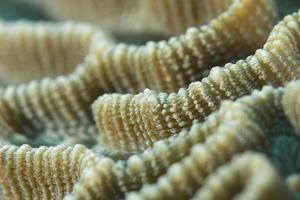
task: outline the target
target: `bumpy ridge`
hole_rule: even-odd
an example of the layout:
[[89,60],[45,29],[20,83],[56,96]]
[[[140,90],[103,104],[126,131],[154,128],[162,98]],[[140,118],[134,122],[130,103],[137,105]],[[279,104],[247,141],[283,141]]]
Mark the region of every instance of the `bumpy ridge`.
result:
[[[221,166],[227,163],[235,155],[252,150],[263,152],[268,155],[279,171],[283,165],[288,168],[290,174],[298,173],[299,163],[295,158],[291,156],[289,149],[294,147],[285,145],[285,151],[277,152],[277,143],[283,136],[288,137],[295,137],[294,128],[285,114],[284,106],[281,104],[283,97],[289,91],[286,89],[275,89],[271,87],[265,87],[262,92],[256,91],[249,96],[243,97],[234,102],[226,101],[222,104],[220,110],[210,115],[205,122],[194,124],[190,130],[183,130],[176,136],[156,142],[152,148],[146,150],[142,153],[131,156],[127,161],[115,161],[109,160],[109,168],[105,170],[105,177],[111,177],[94,185],[90,184],[91,179],[87,178],[81,179],[68,198],[81,199],[106,199],[105,196],[109,194],[101,189],[101,192],[97,192],[103,183],[111,186],[115,196],[110,198],[119,198],[126,194],[127,199],[184,199],[191,198],[199,188],[203,187],[209,174],[213,174]],[[264,185],[272,191],[266,191],[266,193],[272,192],[276,194],[286,195],[286,198],[292,198],[293,194],[289,192],[285,189],[286,185],[279,183],[282,187],[280,190],[269,182]],[[100,164],[93,168],[87,169],[92,176],[102,177],[101,173],[98,169],[102,169]],[[296,188],[297,181],[290,181],[290,185]],[[91,196],[86,195],[88,191],[94,191]],[[295,143],[300,148],[300,144],[296,139]],[[293,156],[299,154],[299,152],[293,152]],[[133,193],[127,193],[130,191],[136,191]],[[111,183],[106,181],[111,179]]]
[[[116,45],[105,35],[103,39],[96,33],[84,62],[76,67],[74,72],[65,76],[59,76],[55,79],[45,78],[39,81],[32,81],[21,85],[4,87],[0,92],[0,124],[2,136],[13,135],[17,132],[25,136],[25,140],[18,143],[29,143],[28,139],[33,140],[46,133],[50,138],[54,138],[52,144],[57,144],[57,141],[64,141],[64,134],[79,139],[73,142],[88,144],[93,143],[96,139],[96,132],[91,113],[90,106],[98,96],[107,92],[137,92],[146,87],[160,91],[173,91],[188,85],[190,81],[199,79],[205,75],[204,71],[209,69],[216,64],[224,63],[240,54],[248,54],[263,44],[272,26],[275,17],[273,8],[267,0],[243,0],[241,1],[234,1],[230,7],[207,25],[198,28],[189,29],[185,35],[156,43],[151,42],[144,46],[139,47],[120,44]],[[81,131],[85,129],[90,130],[85,134]],[[56,136],[52,133],[64,133]],[[79,141],[84,138],[91,138],[84,141]]]
[[92,152],[81,145],[77,145],[73,147],[68,147],[61,145],[54,147],[46,147],[32,148],[28,145],[23,145],[19,147],[11,145],[7,145],[0,148],[0,188],[3,196],[0,198],[11,199],[62,199],[67,194],[71,192],[74,184],[78,181],[84,169],[95,164],[96,160],[96,156]]
[[117,149],[124,152],[137,152],[152,146],[153,142],[166,138],[179,132],[184,128],[188,128],[194,123],[200,121],[204,121],[209,114],[218,109],[221,102],[225,99],[235,99],[249,93],[255,89],[260,89],[265,85],[282,86],[291,81],[298,78],[300,70],[299,45],[300,35],[299,31],[300,17],[300,13],[295,13],[294,15],[286,17],[282,22],[275,26],[268,39],[263,49],[257,50],[255,54],[234,64],[226,64],[224,68],[220,67],[215,67],[210,71],[209,75],[200,82],[192,82],[187,89],[181,88],[178,93],[157,93],[147,89],[142,93],[135,95],[107,94],[100,97],[93,105],[95,118],[100,132],[103,138],[103,144],[109,149]]

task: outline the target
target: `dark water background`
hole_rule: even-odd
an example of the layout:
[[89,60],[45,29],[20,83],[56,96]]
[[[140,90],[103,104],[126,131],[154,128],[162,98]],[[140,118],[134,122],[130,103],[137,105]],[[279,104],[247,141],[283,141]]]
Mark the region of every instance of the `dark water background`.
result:
[[292,13],[299,10],[300,8],[300,0],[275,0],[279,14],[280,18],[283,18],[284,16]]

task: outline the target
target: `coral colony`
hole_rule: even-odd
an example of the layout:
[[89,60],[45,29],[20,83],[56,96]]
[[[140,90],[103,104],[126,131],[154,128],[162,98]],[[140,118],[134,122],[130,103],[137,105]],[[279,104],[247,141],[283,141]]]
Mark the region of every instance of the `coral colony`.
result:
[[[1,20],[0,26],[0,199],[13,200],[25,199],[106,200],[120,199],[139,200],[195,199],[204,200],[267,200],[300,199],[300,79],[300,34],[300,10],[279,20],[275,2],[268,0],[107,0],[22,0],[49,15],[52,21]],[[123,43],[116,39],[115,35],[127,35],[133,38],[145,35],[161,36],[161,41],[149,41],[142,45]]]

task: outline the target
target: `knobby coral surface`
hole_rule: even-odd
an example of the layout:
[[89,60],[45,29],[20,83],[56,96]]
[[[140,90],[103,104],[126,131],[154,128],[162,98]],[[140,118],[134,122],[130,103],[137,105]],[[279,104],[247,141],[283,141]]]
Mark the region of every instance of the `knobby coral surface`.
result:
[[[193,197],[203,199],[217,199],[222,196],[225,200],[234,197],[242,199],[265,199],[268,195],[274,199],[292,199],[297,196],[297,188],[300,163],[299,157],[300,145],[299,137],[295,133],[296,129],[290,123],[290,118],[285,115],[286,111],[284,107],[286,96],[291,94],[290,85],[286,89],[266,87],[261,91],[255,91],[249,96],[243,97],[235,101],[225,101],[218,112],[211,114],[205,122],[194,124],[190,130],[183,130],[177,135],[170,138],[156,142],[153,147],[144,151],[143,153],[131,156],[127,161],[114,161],[106,158],[87,170],[86,176],[83,176],[67,199],[98,199],[121,198],[125,195],[129,199],[188,199]],[[267,155],[273,164],[273,168],[265,159],[248,156],[237,164],[227,164],[236,154],[246,154],[251,149]],[[291,139],[294,145],[284,142]],[[287,179],[289,187],[284,183],[283,179]],[[300,91],[300,82],[298,81],[297,86]],[[102,177],[96,180],[91,177]],[[279,152],[279,148],[285,148]]]
[[61,199],[68,193],[72,191],[73,184],[77,182],[83,170],[89,166],[95,164],[96,160],[96,156],[92,152],[81,145],[76,145],[73,147],[68,147],[60,145],[55,147],[46,147],[32,148],[28,145],[23,145],[19,147],[6,145],[0,148],[0,181],[2,198],[5,197],[8,199]]
[[[30,143],[25,139],[33,140],[45,134],[53,144],[64,142],[68,144],[82,143],[91,145],[95,143],[97,137],[90,106],[98,96],[107,92],[137,92],[146,87],[160,91],[173,91],[188,85],[190,81],[198,80],[205,75],[204,71],[208,70],[216,64],[224,63],[234,58],[238,58],[242,54],[247,55],[263,44],[273,24],[275,15],[273,7],[268,0],[244,0],[240,1],[232,1],[228,9],[215,18],[207,25],[196,28],[190,29],[184,35],[156,43],[149,43],[144,46],[129,46],[122,44],[115,44],[99,30],[90,30],[86,37],[91,45],[85,44],[89,50],[82,63],[78,65],[73,73],[55,78],[45,78],[41,80],[17,85],[10,85],[0,90],[0,121],[2,136],[7,137],[15,137],[17,132],[26,139],[18,137],[21,143]],[[36,39],[36,44],[40,44],[39,40],[40,36],[38,32],[21,40],[25,44],[34,44],[29,41]],[[61,43],[68,46],[70,33],[76,40],[76,31],[69,31],[65,37],[61,37]],[[54,31],[54,36],[62,32],[47,25],[36,25],[43,29]],[[28,63],[32,67],[41,65],[30,59]],[[24,33],[33,32],[20,30],[16,37],[24,36]],[[18,30],[19,24],[15,24],[12,28]],[[15,65],[15,61],[12,57],[3,60],[10,59]],[[69,29],[67,24],[62,29]],[[56,48],[64,53],[63,48]],[[61,56],[66,58],[67,52]],[[45,51],[50,53],[48,47]],[[10,43],[10,38],[5,41]],[[19,75],[16,70],[15,76]],[[10,32],[9,28],[4,30]],[[94,32],[95,38],[91,36]],[[15,41],[13,35],[11,40]],[[48,66],[52,63],[46,62]],[[84,28],[79,28],[80,32]],[[4,46],[3,51],[7,51]]]
[[234,64],[226,64],[225,67],[214,67],[207,77],[203,78],[201,82],[192,82],[187,89],[181,88],[178,93],[157,93],[154,91],[146,90],[142,93],[136,95],[128,94],[123,95],[119,94],[106,94],[100,97],[94,104],[94,110],[100,133],[103,135],[103,143],[107,148],[116,149],[125,152],[136,152],[152,146],[153,142],[170,136],[179,132],[181,129],[190,127],[194,122],[204,121],[207,115],[216,110],[224,99],[235,99],[243,95],[248,94],[255,89],[259,89],[267,84],[271,84],[275,86],[281,86],[294,79],[299,78],[300,72],[299,42],[300,38],[300,12],[286,18],[274,27],[266,43],[262,49],[257,50],[255,54]]
[[93,37],[94,39],[96,34],[98,40],[108,40],[109,36],[102,33],[97,28],[90,25],[71,22],[53,23],[36,23],[25,21],[19,21],[14,23],[2,22],[0,24],[0,41],[1,45],[0,50],[0,79],[2,84],[14,84],[26,82],[33,80],[39,80],[45,77],[55,77],[59,75],[65,75],[71,73],[78,64],[82,63],[91,46]]
[[[292,81],[300,76],[300,11],[287,17],[273,28],[276,17],[273,2],[269,0],[161,0],[126,0],[122,1],[88,0],[84,3],[77,0],[23,0],[40,7],[53,17],[60,20],[73,19],[86,22],[0,22],[0,199],[61,199],[72,200],[115,199],[148,200],[181,199],[295,199],[300,198],[300,109],[300,81]],[[141,46],[118,43],[108,32],[135,35],[153,34],[170,38],[164,41],[147,43]],[[104,94],[118,92],[123,94]]]

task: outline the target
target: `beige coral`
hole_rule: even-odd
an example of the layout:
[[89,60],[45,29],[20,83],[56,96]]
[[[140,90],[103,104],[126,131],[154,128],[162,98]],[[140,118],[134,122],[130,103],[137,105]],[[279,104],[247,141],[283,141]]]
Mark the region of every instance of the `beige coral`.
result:
[[[0,199],[63,199],[67,200],[122,199],[147,199],[151,200],[168,199],[292,199],[299,191],[300,150],[298,110],[300,81],[291,83],[285,88],[265,87],[259,91],[264,85],[283,86],[293,79],[299,78],[300,11],[287,17],[274,28],[264,47],[248,58],[226,66],[213,68],[206,78],[207,72],[215,65],[220,65],[250,53],[263,44],[274,20],[274,10],[269,0],[201,0],[189,0],[185,3],[178,0],[129,1],[87,1],[81,8],[90,10],[92,3],[95,9],[106,9],[112,21],[100,19],[109,23],[119,19],[125,19],[127,14],[134,17],[144,17],[141,22],[149,22],[149,27],[137,24],[139,28],[121,27],[134,32],[152,29],[151,20],[161,17],[161,21],[154,21],[158,27],[173,21],[159,33],[176,34],[183,30],[192,21],[196,23],[195,13],[187,14],[192,5],[204,5],[202,23],[210,21],[208,25],[190,29],[184,35],[157,43],[151,42],[141,47],[115,43],[110,37],[99,29],[85,24],[65,23],[60,24],[46,23],[33,24],[26,22],[12,24],[0,23],[0,40],[4,45],[0,46],[0,65],[6,73],[10,70],[17,73],[2,74],[4,84],[30,81],[30,72],[35,80],[24,84],[7,86],[0,89],[0,158]],[[99,136],[92,120],[90,105],[97,96],[109,92],[137,92],[146,87],[151,88],[137,95],[124,95],[114,94],[101,96],[93,107],[99,130],[106,131],[104,137],[105,149],[100,145],[92,151],[81,145],[32,148],[28,145],[16,146],[7,143],[30,143],[39,147],[40,143],[50,145],[63,143],[70,144],[82,143],[93,146]],[[50,7],[59,1],[60,6],[69,4],[73,11],[80,9],[80,1],[74,0],[38,1],[54,10],[60,8]],[[163,5],[165,18],[160,15],[153,16],[153,3]],[[178,93],[156,93],[155,91],[171,92],[187,86],[190,82],[203,78],[201,82],[194,82],[186,89],[180,89]],[[118,158],[140,151],[142,152],[122,160]],[[96,15],[91,12],[81,14],[88,17]],[[38,56],[39,47],[44,57]],[[110,25],[112,29],[121,22]],[[109,12],[116,7],[117,13]],[[19,55],[23,49],[24,58]],[[255,150],[261,153],[248,153]],[[28,69],[27,73],[20,63]],[[103,153],[113,156],[107,158]],[[138,13],[146,9],[147,13]]]
[[55,77],[59,75],[65,75],[71,73],[77,65],[83,62],[86,55],[89,51],[92,41],[96,34],[98,35],[97,39],[105,40],[109,37],[95,27],[85,24],[68,22],[53,24],[55,23],[32,23],[24,21],[20,21],[15,23],[3,22],[0,23],[0,41],[1,45],[0,50],[0,79],[2,84],[14,84],[26,82],[33,80],[38,80],[47,77]]
[[269,161],[263,155],[255,153],[245,153],[240,155],[236,156],[227,164],[218,168],[216,172],[210,175],[205,182],[203,186],[195,195],[193,199],[213,200],[218,199],[218,200],[233,199],[239,200],[248,199],[255,199],[259,200],[272,199],[276,199],[280,200],[284,199],[291,198],[280,176]]
[[168,41],[150,42],[145,45],[141,46],[118,44],[116,45],[100,43],[91,54],[85,64],[87,69],[85,74],[95,73],[98,77],[102,89],[107,92],[116,91],[122,92],[127,91],[134,92],[142,90],[146,87],[161,91],[175,91],[179,88],[187,85],[192,81],[201,79],[209,71],[212,66],[224,64],[233,59],[251,54],[254,50],[263,45],[273,25],[275,17],[274,9],[270,0],[261,0],[257,1],[249,0],[244,0],[240,1],[232,1],[229,7],[206,25],[195,28],[188,29],[186,33],[177,37],[171,37]]
[[268,83],[277,86],[284,85],[290,81],[299,78],[300,73],[299,44],[300,33],[299,35],[300,13],[296,13],[286,17],[283,21],[276,25],[263,48],[256,51],[255,55],[239,61],[235,64],[226,64],[224,68],[220,67],[216,67],[212,69],[207,77],[200,82],[191,83],[187,89],[181,88],[178,93],[159,93],[146,89],[144,92],[137,95],[106,94],[100,97],[94,104],[95,118],[98,125],[99,131],[102,135],[104,145],[109,149],[118,149],[124,152],[137,152],[152,146],[153,142],[170,136],[177,133],[184,128],[188,128],[195,122],[200,121],[204,121],[207,115],[216,110],[224,99],[235,99],[249,93],[255,89],[259,89]]
[[[197,190],[205,185],[207,178],[209,174],[214,174],[219,167],[226,163],[236,154],[252,149],[267,152],[272,148],[272,144],[275,138],[284,134],[288,136],[293,134],[292,128],[285,114],[284,108],[281,104],[282,100],[282,95],[285,94],[286,90],[267,87],[261,92],[256,91],[250,96],[244,97],[234,102],[227,101],[223,103],[219,111],[209,116],[206,122],[194,125],[189,131],[183,131],[177,136],[155,143],[153,149],[149,149],[141,154],[132,156],[126,161],[113,161],[107,158],[100,159],[96,165],[90,165],[81,173],[80,180],[66,199],[104,199],[121,198],[126,192],[141,189],[138,193],[130,194],[127,198],[134,198],[134,197],[155,199],[176,198],[185,198],[193,196]],[[263,186],[270,189],[277,197],[282,194],[291,195],[288,193],[280,193],[285,190],[284,187],[274,187],[282,184],[274,185],[275,181]],[[5,163],[1,169],[5,169],[9,163]],[[152,182],[157,182],[152,185],[146,185]],[[5,153],[4,155],[11,155],[11,153]],[[252,194],[260,194],[258,189],[257,193]]]
[[297,129],[298,136],[300,137],[300,108],[298,104],[298,103],[300,100],[300,89],[298,86],[297,82],[292,83],[294,84],[289,84],[288,89],[288,91],[284,97],[283,102],[283,104],[285,108],[286,114],[289,118],[291,122]]
[[32,23],[24,21],[19,21],[15,23],[1,22],[0,35],[1,46],[0,50],[1,66],[1,80],[4,84],[26,82],[35,79],[40,79],[46,77],[53,77],[59,75],[64,75],[73,71],[76,65],[81,63],[88,52],[91,45],[92,39],[97,34],[99,39],[108,39],[109,37],[95,27],[85,24],[69,22],[53,24],[55,23]]
[[81,145],[77,145],[73,147],[60,146],[52,147],[46,147],[32,148],[28,145],[23,145],[19,147],[15,146],[2,146],[0,149],[0,189],[2,194],[1,198],[18,200],[19,199],[62,199],[67,194],[71,192],[74,184],[78,181],[84,169],[95,164],[96,158],[92,152]]
[[294,174],[290,175],[287,179],[287,183],[289,187],[290,188],[296,192],[300,192],[300,174]]
[[288,127],[288,122],[284,118],[281,106],[278,106],[282,95],[280,90],[274,91],[270,88],[265,88],[261,93],[255,92],[250,96],[244,97],[234,102],[225,102],[217,113],[212,115],[219,115],[221,120],[220,124],[216,126],[216,119],[211,119],[205,122],[210,126],[214,127],[213,135],[208,136],[203,143],[196,144],[190,147],[190,154],[185,157],[179,162],[172,165],[167,169],[167,173],[159,178],[156,182],[150,185],[144,185],[137,195],[142,199],[189,199],[198,189],[202,187],[208,175],[213,173],[217,168],[230,160],[233,155],[249,150],[268,151],[272,146],[272,138],[281,133],[279,127]]
[[193,26],[197,26],[205,24],[213,18],[226,10],[232,2],[232,0],[188,0],[184,1],[176,0],[154,0],[150,1],[146,0],[125,0],[121,1],[115,0],[86,0],[84,3],[79,0],[27,0],[43,8],[53,17],[61,20],[70,19],[80,21],[85,21],[98,24],[116,33],[129,34],[154,34],[168,36],[180,34],[189,27]]
[[[96,131],[93,123],[90,108],[91,103],[100,95],[106,92],[118,91],[135,92],[139,91],[146,87],[161,91],[173,91],[186,85],[191,81],[199,79],[205,75],[207,70],[215,64],[224,63],[238,55],[250,53],[264,42],[274,21],[274,9],[268,0],[243,0],[233,2],[229,9],[205,26],[188,30],[186,34],[179,37],[157,43],[149,43],[142,47],[122,45],[124,44],[113,45],[110,40],[93,38],[93,44],[83,63],[77,66],[74,72],[66,76],[59,76],[54,79],[45,78],[40,81],[34,81],[24,84],[3,88],[0,92],[0,103],[1,133],[4,138],[17,132],[32,140],[46,132],[51,137],[55,137],[55,141],[64,141],[65,135],[78,139],[72,142],[82,143],[81,137],[88,143],[95,141]],[[82,130],[89,130],[85,135]],[[61,133],[56,136],[57,132]]]
[[170,92],[177,91],[180,87],[184,87],[193,81],[200,80],[207,75],[208,71],[215,65],[222,65],[233,59],[236,59],[250,54],[264,43],[273,25],[275,15],[273,7],[268,0],[261,0],[257,1],[249,0],[244,0],[240,1],[233,1],[230,7],[216,18],[211,21],[206,25],[196,28],[189,28],[184,35],[173,37],[166,41],[154,42],[149,42],[143,46],[131,46],[120,44],[113,46],[106,46],[96,50],[96,56],[99,67],[102,73],[99,77],[102,85],[112,89],[109,91],[125,92],[123,91],[136,92],[148,88],[158,91]]
[[[196,191],[203,187],[209,174],[214,174],[217,168],[227,163],[234,155],[251,150],[261,151],[269,155],[272,160],[277,160],[290,155],[290,154],[276,155],[272,155],[273,147],[277,139],[284,135],[288,137],[294,137],[294,130],[285,114],[284,108],[282,104],[282,97],[287,89],[274,89],[270,87],[265,87],[262,92],[256,91],[249,96],[243,97],[233,102],[227,101],[223,103],[219,111],[210,115],[205,122],[194,124],[190,131],[185,130],[173,137],[154,143],[153,148],[147,149],[143,153],[131,156],[127,161],[119,161],[105,160],[108,164],[105,169],[105,174],[102,170],[101,164],[97,164],[94,168],[87,169],[89,176],[81,179],[68,198],[81,199],[106,199],[108,194],[104,188],[111,186],[112,194],[111,198],[119,198],[126,194],[129,199],[187,199],[192,197]],[[252,195],[264,195],[272,193],[279,197],[284,194],[288,199],[292,194],[287,191],[281,181],[277,182],[265,182],[264,188],[269,189],[264,191],[259,189]],[[91,182],[92,176],[105,177],[105,181]],[[286,157],[292,162],[298,162],[292,157]],[[272,168],[270,173],[277,177]],[[134,193],[127,193],[130,191],[137,191]],[[246,192],[240,195],[251,194]],[[232,184],[239,184],[237,181]],[[256,173],[252,175],[256,178]],[[291,148],[287,146],[284,148]]]

